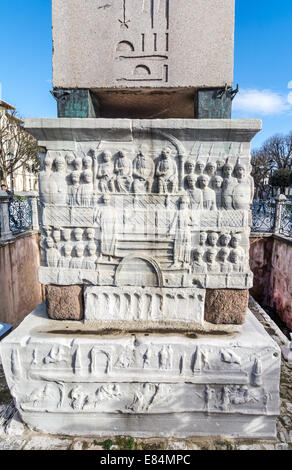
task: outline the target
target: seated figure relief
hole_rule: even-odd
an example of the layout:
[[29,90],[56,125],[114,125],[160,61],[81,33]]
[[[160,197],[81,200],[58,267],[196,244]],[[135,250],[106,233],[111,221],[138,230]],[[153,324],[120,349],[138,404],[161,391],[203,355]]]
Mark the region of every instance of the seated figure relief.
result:
[[115,161],[114,170],[116,177],[115,181],[116,187],[117,192],[122,193],[129,193],[130,191],[133,179],[132,176],[132,163],[130,159],[126,155],[125,151],[119,151]]
[[154,163],[151,157],[145,155],[147,149],[144,149],[139,151],[133,162],[133,179],[134,177],[133,186],[133,190],[135,194],[142,193],[150,193],[152,190],[153,183],[155,171]]
[[158,194],[167,194],[176,193],[178,189],[178,172],[176,163],[172,157],[172,152],[170,148],[166,148],[161,152],[161,156],[156,166],[156,176],[158,180]]

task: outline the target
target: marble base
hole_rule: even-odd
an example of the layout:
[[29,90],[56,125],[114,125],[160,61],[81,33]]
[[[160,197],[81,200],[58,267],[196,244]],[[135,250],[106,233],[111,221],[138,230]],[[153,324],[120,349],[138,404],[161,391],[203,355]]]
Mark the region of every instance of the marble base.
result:
[[24,320],[20,326],[1,342],[2,360],[7,382],[22,418],[30,428],[51,434],[86,436],[130,435],[140,437],[170,436],[175,437],[202,436],[221,436],[241,438],[274,438],[276,434],[276,417],[279,413],[280,349],[252,314],[248,312],[246,322],[239,332],[221,334],[196,332],[146,333],[109,332],[97,333],[93,326],[82,322],[65,321],[61,322],[48,319],[44,303]]

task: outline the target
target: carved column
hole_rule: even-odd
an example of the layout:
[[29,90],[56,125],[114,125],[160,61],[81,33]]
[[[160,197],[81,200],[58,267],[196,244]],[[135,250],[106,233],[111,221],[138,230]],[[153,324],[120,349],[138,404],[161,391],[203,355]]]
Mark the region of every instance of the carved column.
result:
[[35,192],[30,192],[28,196],[31,202],[32,216],[32,229],[36,231],[40,230],[39,229],[39,224],[38,209],[38,205],[37,198],[38,194]]
[[275,218],[275,222],[274,233],[277,234],[280,232],[281,222],[283,207],[287,199],[285,195],[281,194],[280,195],[276,197],[276,205]]
[[9,220],[9,195],[4,191],[0,191],[0,233],[1,233],[0,237],[0,241],[4,241],[12,238],[14,236],[13,235],[10,229]]

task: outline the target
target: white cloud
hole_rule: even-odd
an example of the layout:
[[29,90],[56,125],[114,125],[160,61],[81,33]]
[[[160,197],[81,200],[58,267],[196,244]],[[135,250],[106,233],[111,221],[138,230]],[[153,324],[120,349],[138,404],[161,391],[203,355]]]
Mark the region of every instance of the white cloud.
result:
[[292,93],[291,91],[288,95],[288,102],[292,107]]
[[284,96],[271,90],[242,89],[239,93],[234,100],[233,109],[237,111],[249,113],[254,113],[260,115],[270,115],[281,114],[291,109],[292,101],[292,94],[288,96]]
[[292,89],[292,79],[288,84],[288,89]]

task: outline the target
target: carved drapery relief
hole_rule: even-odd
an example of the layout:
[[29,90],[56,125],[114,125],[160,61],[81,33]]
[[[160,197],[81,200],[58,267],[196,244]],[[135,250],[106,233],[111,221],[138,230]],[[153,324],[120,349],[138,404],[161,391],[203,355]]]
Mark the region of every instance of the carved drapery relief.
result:
[[[77,143],[75,151],[48,151],[43,160],[43,168],[40,174],[40,188],[43,216],[42,238],[41,242],[43,267],[40,271],[40,280],[44,283],[119,285],[129,285],[127,279],[132,278],[137,285],[169,287],[189,287],[196,284],[202,287],[231,287],[238,282],[238,288],[248,288],[251,283],[251,275],[248,265],[248,212],[253,192],[253,182],[248,169],[249,156],[234,156],[234,145],[219,152],[212,143],[209,148],[205,143],[194,142],[191,146],[164,132],[156,132],[156,145],[147,146],[148,131],[144,131],[130,145],[110,144],[104,141],[90,147]],[[124,260],[131,256],[141,260],[153,260],[157,265],[160,278],[147,267],[147,262],[140,261],[139,270],[131,263],[125,266]]]

